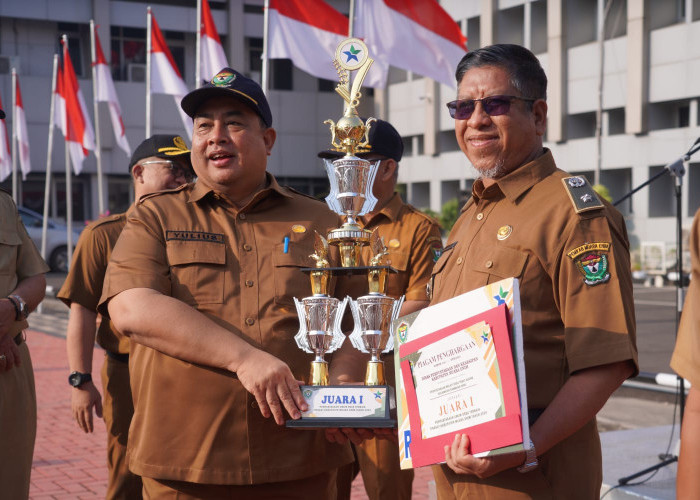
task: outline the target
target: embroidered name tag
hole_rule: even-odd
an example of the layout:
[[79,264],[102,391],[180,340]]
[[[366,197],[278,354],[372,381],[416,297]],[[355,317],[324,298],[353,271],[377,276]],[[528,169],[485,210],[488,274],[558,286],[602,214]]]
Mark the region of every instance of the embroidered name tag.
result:
[[224,234],[195,231],[178,231],[166,230],[166,240],[200,241],[219,243],[224,244]]

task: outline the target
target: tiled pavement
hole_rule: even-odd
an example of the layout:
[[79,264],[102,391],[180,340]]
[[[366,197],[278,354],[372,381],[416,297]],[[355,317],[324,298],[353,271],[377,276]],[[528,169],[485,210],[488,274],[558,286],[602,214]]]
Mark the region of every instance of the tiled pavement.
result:
[[[65,333],[65,319],[53,318],[46,314],[34,314],[30,326],[36,330],[27,331],[27,342],[32,356],[37,394],[38,424],[30,493],[30,498],[36,500],[63,499],[104,499],[107,478],[105,455],[106,438],[104,426],[97,420],[94,433],[85,435],[72,419],[70,407],[70,388],[66,381],[68,367],[64,338],[57,336]],[[429,469],[416,470],[413,498],[423,500],[435,497],[428,492],[432,475]],[[103,356],[102,351],[96,348],[93,359],[93,375],[96,379],[96,386],[101,387],[99,377]],[[360,477],[353,483],[352,500],[367,499]],[[38,329],[54,332],[54,336],[37,331]]]

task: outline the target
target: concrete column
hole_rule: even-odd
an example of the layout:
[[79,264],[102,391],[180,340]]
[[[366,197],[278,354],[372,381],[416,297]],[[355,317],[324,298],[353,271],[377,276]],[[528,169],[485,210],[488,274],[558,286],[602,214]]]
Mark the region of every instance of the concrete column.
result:
[[565,28],[565,3],[561,0],[547,0],[548,60],[548,115],[547,140],[553,142],[560,142],[566,140],[567,90],[568,83],[567,70],[567,62]]
[[[92,17],[97,27],[98,34],[106,57],[109,56],[111,44],[111,21],[109,0],[92,0]],[[88,45],[88,51],[90,50],[90,46]]]
[[443,202],[442,198],[441,181],[432,179],[429,184],[429,195],[430,201],[429,205],[431,209],[438,213],[442,212],[441,211]]
[[[375,88],[374,91],[374,116],[383,120],[388,121],[388,93],[386,88]],[[426,81],[430,79],[426,79]]]
[[242,70],[246,67],[245,63],[246,59],[244,35],[245,31],[244,26],[244,0],[229,0],[227,12],[228,20],[227,54],[229,64],[234,68]]
[[497,9],[497,0],[481,0],[482,9],[481,7],[480,26],[480,45],[483,47],[496,43],[495,36],[495,28]]
[[424,144],[424,148],[423,153],[427,156],[433,156],[438,154],[437,147],[437,137],[439,125],[436,102],[439,90],[438,83],[430,78],[425,78],[425,98],[423,99],[425,111]]
[[642,134],[648,131],[647,115],[649,74],[649,46],[648,25],[645,14],[645,0],[628,0],[627,7],[627,72],[625,133],[630,134]]
[[525,47],[531,50],[532,48],[532,38],[531,34],[532,32],[531,9],[531,4],[530,0],[527,0],[524,4],[523,33],[524,37],[523,44]]
[[693,128],[698,127],[698,99],[691,99],[689,102],[689,127]]

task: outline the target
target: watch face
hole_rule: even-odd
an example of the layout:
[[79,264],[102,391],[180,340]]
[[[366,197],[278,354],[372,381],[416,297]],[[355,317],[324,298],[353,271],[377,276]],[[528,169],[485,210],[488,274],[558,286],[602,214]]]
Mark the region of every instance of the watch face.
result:
[[83,380],[83,375],[78,372],[74,372],[69,375],[68,380],[70,385],[74,387],[78,387],[82,384]]

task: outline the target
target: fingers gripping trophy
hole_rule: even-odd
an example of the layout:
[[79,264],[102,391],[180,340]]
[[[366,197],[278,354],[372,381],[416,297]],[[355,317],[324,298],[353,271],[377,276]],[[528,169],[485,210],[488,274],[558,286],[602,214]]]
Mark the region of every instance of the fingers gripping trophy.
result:
[[[386,384],[381,354],[392,349],[391,322],[398,314],[403,298],[396,300],[384,294],[387,272],[397,272],[384,261],[387,251],[381,238],[358,225],[358,218],[372,210],[377,201],[371,191],[380,161],[370,162],[354,155],[370,151],[368,134],[375,119],[362,120],[357,112],[361,96],[361,86],[373,61],[369,56],[366,45],[360,39],[352,38],[339,43],[333,63],[341,80],[335,90],[345,100],[345,111],[337,123],[330,119],[323,122],[330,126],[332,149],[346,154],[335,161],[324,160],[331,187],[325,203],[345,220],[339,228],[331,230],[326,237],[316,234],[315,254],[311,256],[316,262],[316,267],[304,270],[310,273],[313,296],[295,301],[300,321],[300,330],[295,339],[300,348],[315,355],[311,368],[311,385],[301,388],[311,409],[299,421],[287,422],[288,426],[392,427],[396,424],[389,411],[390,388]],[[345,337],[339,325],[348,301],[351,305],[355,326],[350,338],[354,348],[371,355],[367,368],[364,386],[328,386],[328,368],[322,356],[340,347]],[[327,295],[327,284],[332,273],[343,274],[367,274],[370,293],[355,300],[346,297],[342,302]],[[329,245],[338,246],[341,267],[330,267],[327,258]],[[361,258],[362,247],[369,245],[373,256],[368,265],[362,265]],[[350,75],[356,71],[355,79],[350,83]]]

